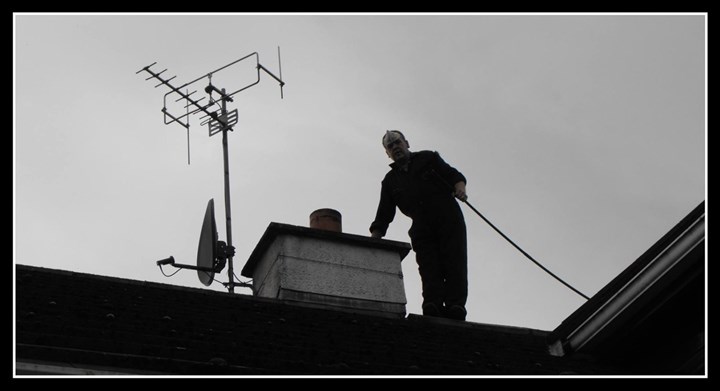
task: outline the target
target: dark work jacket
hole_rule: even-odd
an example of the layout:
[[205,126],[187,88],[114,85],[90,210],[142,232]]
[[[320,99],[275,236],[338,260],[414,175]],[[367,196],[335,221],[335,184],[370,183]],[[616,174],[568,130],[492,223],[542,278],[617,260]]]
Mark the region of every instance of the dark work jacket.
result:
[[[441,158],[438,152],[430,151],[420,151],[410,153],[407,171],[399,167],[397,163],[390,164],[391,169],[385,176],[382,183],[380,200],[375,218],[370,227],[370,232],[378,231],[384,236],[389,225],[394,219],[397,207],[404,214],[413,220],[413,226],[432,221],[439,215],[457,216],[462,221],[462,214],[453,194],[454,190],[454,184],[461,181],[467,183],[465,177],[459,171],[448,164]],[[413,229],[411,228],[411,238]]]

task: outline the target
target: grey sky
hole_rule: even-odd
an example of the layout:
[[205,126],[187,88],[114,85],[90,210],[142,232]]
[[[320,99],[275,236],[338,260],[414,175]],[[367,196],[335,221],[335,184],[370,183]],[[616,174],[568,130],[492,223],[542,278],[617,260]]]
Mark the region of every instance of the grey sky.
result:
[[[135,71],[154,62],[180,85],[256,51],[263,66],[278,74],[277,46],[281,47],[284,100],[276,81],[262,73],[260,83],[236,95],[229,107],[239,111],[239,123],[229,136],[231,196],[236,269],[240,270],[270,222],[307,226],[310,212],[327,206],[342,212],[344,232],[366,236],[379,198],[380,182],[390,163],[379,142],[386,129],[402,129],[414,150],[434,149],[467,176],[469,201],[533,257],[588,296],[596,293],[706,197],[706,18],[705,14],[521,15],[406,15],[362,14],[310,15],[15,15],[14,235],[16,263],[202,288],[193,271],[183,271],[166,279],[154,262],[173,254],[179,263],[193,263],[206,202],[214,197],[220,239],[225,238],[221,135],[210,137],[195,118],[190,127],[191,165],[187,164],[186,130],[177,124],[165,125],[160,111],[166,90]],[[463,206],[468,225],[470,284],[468,321],[552,330],[585,301],[519,254],[468,208]],[[420,313],[421,293],[413,252],[403,261],[409,312]],[[409,219],[399,213],[385,238],[408,242]],[[221,81],[240,84],[248,76],[237,71]],[[225,290],[219,283],[205,289]]]

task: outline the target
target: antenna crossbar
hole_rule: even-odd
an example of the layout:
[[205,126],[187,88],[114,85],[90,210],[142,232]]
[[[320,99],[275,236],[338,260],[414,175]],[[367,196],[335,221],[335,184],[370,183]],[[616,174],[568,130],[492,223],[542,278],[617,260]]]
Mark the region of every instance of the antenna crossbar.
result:
[[[205,97],[196,100],[191,98],[189,94],[184,93],[179,89],[185,86],[176,87],[169,83],[169,82],[177,76],[174,76],[168,79],[163,79],[160,75],[163,71],[156,73],[149,69],[151,65],[141,69],[140,71],[146,71],[154,78],[162,82],[154,87],[156,88],[164,84],[172,90],[170,91],[176,93],[182,97],[177,100],[185,99],[189,104],[184,107],[194,106],[198,109],[190,113],[191,114],[198,113],[196,112],[201,111],[211,116],[213,115],[205,109],[209,108],[212,104],[201,106],[199,102]],[[164,106],[162,112],[174,120],[166,123],[167,124],[177,122],[187,128],[189,125],[184,124],[179,120],[190,114],[178,117],[177,117],[170,114]]]
[[[232,97],[236,94],[249,88],[259,83],[261,70],[270,76],[278,82],[280,86],[281,100],[283,97],[283,87],[285,83],[282,79],[282,71],[280,61],[280,49],[278,46],[278,57],[280,76],[277,76],[259,62],[259,56],[257,52],[251,53],[182,85],[177,87],[169,82],[177,77],[175,76],[166,79],[161,76],[167,69],[155,73],[151,68],[157,63],[155,62],[142,68],[135,73],[139,73],[144,71],[151,75],[145,80],[155,79],[160,82],[155,88],[165,85],[171,90],[165,94],[163,102],[163,112],[166,116],[164,121],[166,125],[176,122],[188,129],[189,124],[183,124],[181,120],[193,115],[201,112],[215,120],[223,127],[231,126],[220,118],[214,111],[209,109],[220,101],[232,102]],[[202,98],[196,100],[190,96],[196,92],[188,93],[185,88],[203,79],[207,78],[209,82],[205,90],[209,95],[215,92],[220,93],[220,89],[214,86],[211,82],[213,75],[223,70],[251,57],[254,57],[255,61],[254,67],[256,71],[256,78],[249,83],[231,92],[221,93],[221,99],[217,101],[212,101],[207,104],[201,104]],[[178,102],[184,99],[187,103],[182,109],[192,108],[184,113],[177,113],[171,114],[168,109],[167,96],[172,94],[176,94],[180,96],[174,102]],[[180,90],[185,89],[185,94]]]
[[[176,102],[179,102],[180,100],[185,99],[185,97],[181,97],[174,101]],[[197,90],[196,90],[192,92],[185,95],[189,96],[197,92]]]

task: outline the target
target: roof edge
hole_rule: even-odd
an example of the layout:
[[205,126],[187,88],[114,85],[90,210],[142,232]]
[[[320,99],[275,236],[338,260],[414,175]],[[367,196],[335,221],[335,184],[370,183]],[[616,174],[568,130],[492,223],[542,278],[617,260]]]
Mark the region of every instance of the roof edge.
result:
[[681,262],[689,252],[704,242],[705,232],[705,202],[703,201],[631,265],[570,316],[548,336],[548,342],[554,355],[563,355],[568,352],[579,350],[591,340],[621,313],[665,276],[667,272]]

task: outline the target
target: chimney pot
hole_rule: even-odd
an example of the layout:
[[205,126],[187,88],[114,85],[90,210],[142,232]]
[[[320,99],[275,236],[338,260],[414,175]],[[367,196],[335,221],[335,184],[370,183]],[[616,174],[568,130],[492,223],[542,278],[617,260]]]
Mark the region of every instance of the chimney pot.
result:
[[333,209],[324,208],[316,210],[310,214],[310,228],[319,229],[337,232],[342,232],[342,218],[340,212]]

